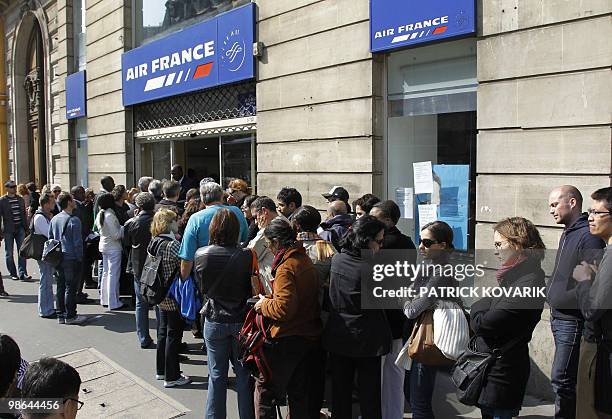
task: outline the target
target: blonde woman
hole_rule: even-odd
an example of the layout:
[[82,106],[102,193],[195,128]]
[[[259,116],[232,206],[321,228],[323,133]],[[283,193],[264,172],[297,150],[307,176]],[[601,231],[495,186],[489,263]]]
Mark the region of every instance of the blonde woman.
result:
[[[164,387],[169,388],[188,384],[192,381],[188,376],[181,374],[179,362],[179,349],[182,339],[184,323],[177,303],[171,296],[167,296],[159,305],[159,321],[157,331],[156,376],[157,380],[164,380]],[[181,245],[175,238],[178,230],[177,214],[167,209],[160,209],[155,214],[151,226],[151,233],[152,239],[147,250],[150,255],[161,256],[161,265],[165,288],[169,288],[178,271],[179,263],[178,253]]]
[[122,247],[123,229],[115,212],[115,200],[112,194],[104,193],[98,199],[98,205],[100,210],[96,217],[95,224],[100,234],[99,250],[102,254],[103,267],[103,271],[100,289],[100,301],[101,305],[106,306],[112,311],[124,307],[119,298],[119,283],[121,272]]

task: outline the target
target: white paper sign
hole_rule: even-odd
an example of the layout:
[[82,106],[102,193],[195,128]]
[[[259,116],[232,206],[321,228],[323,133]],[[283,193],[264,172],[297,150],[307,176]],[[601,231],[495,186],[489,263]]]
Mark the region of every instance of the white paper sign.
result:
[[420,229],[424,226],[429,223],[437,220],[437,204],[423,204],[418,206],[419,221]]
[[414,183],[414,193],[417,194],[429,193],[433,193],[433,180],[432,165],[430,160],[425,162],[419,162],[413,163]]
[[396,202],[400,208],[401,214],[401,218],[410,219],[414,218],[413,204],[414,206],[414,197],[413,188],[396,188]]

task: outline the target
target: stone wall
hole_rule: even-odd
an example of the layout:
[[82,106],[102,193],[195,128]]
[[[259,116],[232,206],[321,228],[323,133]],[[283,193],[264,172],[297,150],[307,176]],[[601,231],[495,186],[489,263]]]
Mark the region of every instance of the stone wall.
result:
[[[611,155],[612,73],[612,6],[608,0],[588,0],[577,2],[557,0],[482,1],[478,46],[478,114],[476,236],[477,248],[492,248],[492,223],[509,216],[523,216],[533,221],[538,227],[548,248],[556,250],[561,231],[547,211],[548,193],[556,186],[567,183],[576,185],[585,197],[585,209],[589,204],[588,195],[596,189],[610,185]],[[549,380],[554,348],[547,309],[530,345],[533,362],[529,393],[551,398],[552,390]]]
[[283,186],[295,186],[302,194],[305,203],[321,208],[326,206],[321,194],[334,185],[341,184],[348,190],[352,200],[366,192],[382,193],[382,165],[378,157],[382,148],[382,126],[375,118],[381,106],[382,65],[373,60],[369,50],[369,2],[365,0],[258,0],[258,40],[265,45],[263,57],[259,59],[257,70],[257,173],[258,193],[274,197]]

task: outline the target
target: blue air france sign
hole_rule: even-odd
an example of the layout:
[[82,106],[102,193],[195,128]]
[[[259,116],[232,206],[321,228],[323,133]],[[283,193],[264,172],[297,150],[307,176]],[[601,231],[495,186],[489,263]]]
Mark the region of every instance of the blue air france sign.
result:
[[371,51],[376,52],[384,51],[404,46],[413,45],[453,37],[475,33],[476,29],[475,16],[475,0],[371,0],[370,9]]
[[122,54],[122,73],[123,105],[128,106],[247,79],[254,77],[254,58],[251,50],[254,40],[254,10],[255,5],[252,3],[218,16],[213,19],[199,23],[151,43]]
[[86,83],[85,70],[68,75],[65,80],[66,96],[66,119],[72,119],[86,116]]

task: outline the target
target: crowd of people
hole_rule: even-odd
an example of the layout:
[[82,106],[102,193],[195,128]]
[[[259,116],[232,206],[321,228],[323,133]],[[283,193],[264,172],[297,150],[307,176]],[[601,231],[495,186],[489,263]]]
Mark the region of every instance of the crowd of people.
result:
[[[448,302],[465,309],[476,351],[490,353],[505,349],[486,372],[477,403],[483,418],[507,419],[519,415],[530,373],[529,342],[544,310],[545,298],[530,302],[529,308],[510,294],[479,299],[468,310],[458,298],[433,297],[423,292],[399,308],[362,309],[362,271],[368,255],[387,249],[417,251],[427,264],[445,264],[454,248],[453,228],[441,220],[420,226],[418,246],[397,228],[401,213],[397,203],[368,194],[349,203],[349,191],[338,185],[322,195],[327,201],[326,220],[318,209],[304,203],[296,188],[284,187],[275,198],[251,195],[247,182],[236,178],[225,189],[209,177],[197,182],[185,176],[180,166],[172,166],[170,181],[141,177],[136,188],[128,190],[108,176],[102,178],[100,193],[78,187],[64,193],[58,185],[45,185],[39,193],[32,184],[20,189],[11,181],[6,183],[8,194],[0,199],[0,215],[8,268],[12,279],[30,281],[24,260],[19,259],[18,272],[13,261],[13,241],[18,247],[30,231],[62,242],[63,259],[57,269],[40,260],[39,315],[69,325],[86,323],[87,318],[77,314],[77,305],[88,299],[82,288],[100,288],[100,304],[109,310],[125,310],[131,304],[120,296],[132,294],[139,345],[145,350],[155,342],[149,333],[149,301],[141,292],[143,270],[151,258],[158,258],[165,295],[155,307],[157,322],[156,378],[168,388],[189,384],[190,378],[181,372],[181,350],[186,321],[181,306],[171,291],[174,281],[192,281],[205,302],[191,328],[195,337],[202,338],[208,357],[208,395],[205,418],[225,418],[229,365],[236,374],[237,407],[241,418],[274,418],[279,405],[287,405],[292,418],[321,418],[325,404],[335,419],[352,418],[355,391],[363,419],[394,419],[402,417],[407,400],[415,419],[434,418],[433,397],[437,373],[448,373],[453,366],[434,364],[415,358],[408,369],[396,361],[426,314]],[[555,222],[564,227],[552,275],[547,285],[542,265],[545,247],[536,225],[522,217],[507,218],[494,225],[491,242],[501,266],[496,275],[499,288],[546,287],[555,349],[551,380],[555,394],[556,418],[601,418],[612,413],[609,389],[612,382],[612,257],[612,187],[594,191],[590,209],[583,214],[583,197],[575,187],[566,185],[552,191],[547,202]],[[3,367],[0,395],[9,394],[20,380],[23,394],[50,384],[61,375],[72,377],[61,387],[62,395],[77,410],[79,377],[58,361],[44,359],[31,365],[22,379],[18,373],[21,358],[11,338],[0,336]],[[241,362],[240,333],[251,311],[265,321],[267,338],[263,349],[266,373],[258,373]],[[456,279],[449,275],[422,275],[413,282],[417,289],[454,286]],[[39,377],[47,384],[31,385],[28,380]],[[7,295],[0,279],[0,295]],[[53,280],[57,282],[54,305]]]

